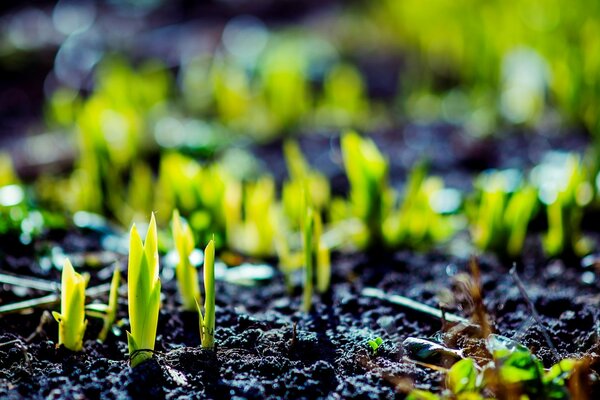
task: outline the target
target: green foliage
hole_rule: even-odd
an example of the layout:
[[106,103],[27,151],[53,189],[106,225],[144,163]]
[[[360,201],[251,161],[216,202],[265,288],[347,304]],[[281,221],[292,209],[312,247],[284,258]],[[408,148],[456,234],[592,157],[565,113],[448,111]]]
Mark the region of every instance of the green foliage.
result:
[[448,372],[446,379],[448,389],[453,393],[457,395],[464,393],[472,392],[476,390],[476,386],[477,370],[474,361],[471,359],[467,358],[459,361],[452,366]]
[[205,300],[204,307],[204,316],[198,302],[197,307],[199,315],[199,321],[200,335],[202,348],[209,349],[214,348],[214,337],[216,317],[215,316],[215,285],[214,270],[215,248],[214,240],[211,240],[206,247],[204,253],[204,265],[203,269],[204,275]]
[[305,260],[304,270],[303,293],[303,299],[302,308],[304,312],[309,312],[312,306],[312,302],[314,283],[314,253],[315,239],[314,235],[315,227],[315,214],[312,208],[308,208],[306,214],[304,222],[303,232],[304,262]]
[[324,79],[323,86],[324,90],[320,105],[316,112],[317,123],[324,126],[347,127],[347,126],[362,127],[366,127],[367,118],[370,113],[369,101],[363,79],[359,71],[353,65],[340,63],[333,66],[328,72]]
[[571,359],[565,359],[551,367],[548,371],[544,371],[542,363],[524,346],[508,338],[493,334],[487,338],[487,346],[494,359],[481,369],[476,365],[473,359],[465,358],[455,363],[448,371],[446,377],[447,390],[438,395],[423,390],[413,390],[407,398],[415,400],[443,399],[476,400],[484,400],[484,390],[503,397],[529,399],[549,399],[566,400],[570,398],[567,383],[576,365],[576,361]]
[[488,339],[488,348],[494,359],[496,371],[497,384],[505,391],[515,394],[525,395],[531,398],[558,399],[568,399],[569,395],[566,381],[570,376],[575,364],[573,360],[565,359],[552,367],[548,372],[544,371],[542,363],[525,347],[507,338],[497,335],[491,335]]
[[241,182],[233,181],[228,185],[225,198],[226,233],[229,247],[248,255],[259,257],[268,257],[275,253],[276,213],[275,184],[271,177],[265,176],[254,182],[249,182],[243,186]]
[[593,196],[593,190],[589,179],[587,170],[577,154],[555,154],[548,161],[536,167],[537,177],[540,182],[540,198],[546,205],[548,225],[548,231],[543,239],[543,243],[546,254],[551,257],[557,256],[567,253],[582,256],[590,251],[590,245],[581,232],[581,222],[583,215],[583,208],[589,204]]
[[[449,108],[464,103],[459,122],[474,126],[484,118],[493,121],[498,115],[515,124],[533,124],[541,121],[546,107],[556,107],[567,120],[582,121],[589,131],[597,133],[599,128],[597,108],[600,101],[597,90],[599,79],[595,73],[600,62],[596,38],[600,33],[600,26],[597,22],[600,14],[600,6],[579,0],[572,2],[552,1],[541,6],[536,0],[526,0],[516,5],[503,2],[458,2],[447,0],[435,0],[426,8],[417,0],[402,1],[386,0],[368,8],[367,21],[362,27],[371,28],[366,32],[360,31],[366,47],[376,45],[390,49],[400,49],[412,61],[404,73],[406,82],[413,87],[413,92],[434,87],[436,78],[452,76],[461,82],[460,87],[442,97],[435,117],[457,118],[449,113]],[[382,38],[381,31],[387,32],[387,43]],[[459,102],[456,92],[460,93],[463,99]],[[573,37],[581,38],[574,45]],[[548,101],[548,92],[552,100]]]
[[59,324],[59,344],[73,351],[81,351],[83,344],[83,338],[87,324],[85,317],[85,290],[87,282],[83,276],[75,272],[70,260],[66,259],[63,265],[61,284],[61,313],[53,312],[52,315]]
[[176,268],[176,276],[183,309],[188,311],[192,311],[196,309],[196,305],[200,300],[200,290],[198,281],[197,270],[191,263],[189,258],[194,248],[194,239],[193,234],[188,224],[183,221],[180,216],[178,210],[173,210],[172,226],[173,238],[179,258]]
[[232,179],[219,164],[202,165],[192,158],[173,152],[162,155],[159,166],[159,174],[155,199],[155,209],[158,210],[159,215],[170,216],[174,209],[178,209],[182,215],[187,216],[191,229],[200,241],[208,241],[214,233],[218,239],[225,235],[226,225],[226,209],[224,205],[226,187]]
[[375,337],[377,338],[368,341],[367,343],[370,347],[372,349],[373,355],[376,355],[379,348],[383,343],[383,339],[380,337]]
[[102,329],[98,335],[98,341],[102,343],[105,341],[109,331],[113,327],[118,309],[118,299],[119,295],[118,291],[120,286],[121,276],[120,267],[118,263],[115,267],[111,281],[108,304],[103,304],[97,303],[89,304],[86,308],[86,312],[88,316],[99,318],[103,320],[103,325]]
[[356,133],[351,131],[344,134],[341,139],[342,153],[346,172],[350,185],[350,199],[353,215],[363,223],[368,233],[366,246],[381,245],[383,237],[382,225],[386,208],[389,203],[388,170],[388,162],[379,151],[373,141],[367,138],[362,138]]
[[471,232],[473,240],[476,246],[483,250],[493,250],[514,257],[518,256],[522,250],[529,223],[534,216],[537,208],[537,191],[530,185],[524,182],[515,170],[486,172],[478,178],[479,189],[476,202],[471,204],[473,208],[471,214]]
[[433,393],[423,390],[415,389],[410,392],[406,398],[406,400],[440,400],[440,396],[437,395]]
[[444,183],[439,177],[427,177],[425,164],[417,164],[410,173],[402,201],[397,209],[393,209],[384,221],[384,233],[387,244],[392,247],[403,246],[411,248],[423,248],[428,245],[440,242],[450,237],[455,231],[455,223],[451,217],[444,215],[433,207],[436,196],[442,201],[447,201],[443,197]]
[[152,215],[144,243],[143,243],[135,225],[131,227],[128,272],[128,302],[131,331],[127,333],[129,351],[132,368],[136,366],[152,356],[152,351],[154,350],[159,311],[161,303],[160,296],[161,284],[159,278],[159,264],[156,221],[153,213]]
[[298,229],[304,216],[306,206],[309,205],[315,209],[315,211],[321,212],[328,204],[330,200],[330,188],[328,179],[321,173],[312,169],[304,157],[298,144],[293,141],[289,140],[285,142],[283,147],[289,178],[283,185],[281,197],[284,211],[290,223],[292,229]]

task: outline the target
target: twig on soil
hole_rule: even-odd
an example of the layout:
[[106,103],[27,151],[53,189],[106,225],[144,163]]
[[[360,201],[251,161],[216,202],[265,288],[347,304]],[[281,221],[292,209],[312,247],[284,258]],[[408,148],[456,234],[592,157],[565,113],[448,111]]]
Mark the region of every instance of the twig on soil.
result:
[[0,347],[2,347],[10,345],[21,341],[20,339],[13,339],[15,340],[11,340],[3,343],[0,343]]
[[448,322],[457,323],[470,324],[470,320],[452,313],[444,312],[443,314],[441,310],[400,295],[389,295],[379,289],[367,287],[362,290],[361,295],[364,296],[383,300],[433,318],[442,320],[443,319]]
[[[9,304],[0,306],[0,316],[7,314],[18,312],[21,312],[39,307],[58,303],[60,300],[60,294],[51,294],[42,297]],[[110,283],[108,283],[86,289],[86,297],[94,297],[109,292],[110,288]]]
[[560,355],[557,350],[552,341],[540,317],[535,308],[535,306],[529,297],[526,289],[523,283],[520,279],[516,271],[516,265],[514,265],[509,272],[515,283],[520,293],[524,299],[527,306],[535,321],[539,326],[546,342],[548,346],[551,350],[557,361],[560,360]]
[[481,327],[482,338],[487,338],[492,331],[489,320],[487,311],[483,302],[481,283],[481,275],[479,265],[476,258],[472,256],[470,263],[471,274],[473,282],[470,288],[470,293],[474,306],[473,316],[472,317],[475,323]]
[[40,335],[45,332],[43,327],[54,320],[51,314],[51,313],[46,310],[45,310],[42,315],[40,319],[40,321],[34,332],[24,340],[26,343],[30,343],[34,338]]
[[32,289],[50,292],[55,292],[59,290],[60,286],[57,282],[48,281],[44,280],[12,275],[13,274],[0,273],[0,283],[14,286],[18,286],[27,288]]

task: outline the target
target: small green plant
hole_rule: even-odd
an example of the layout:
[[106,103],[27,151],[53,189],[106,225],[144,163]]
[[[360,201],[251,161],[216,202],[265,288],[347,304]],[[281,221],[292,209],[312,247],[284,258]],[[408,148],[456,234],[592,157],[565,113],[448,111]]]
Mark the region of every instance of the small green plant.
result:
[[85,317],[85,297],[86,279],[81,274],[76,273],[70,261],[66,259],[63,265],[61,284],[61,313],[53,312],[52,314],[59,325],[59,344],[72,351],[80,351],[83,346],[83,338],[87,324]]
[[406,399],[415,400],[466,399],[486,399],[483,393],[490,392],[503,398],[542,399],[549,399],[566,400],[570,398],[567,383],[577,365],[577,361],[570,359],[563,359],[545,371],[540,360],[536,357],[524,346],[508,338],[499,335],[491,334],[487,340],[487,347],[492,356],[492,360],[481,368],[477,366],[473,359],[467,358],[458,361],[447,371],[446,380],[446,389],[439,395],[424,390],[413,390]]
[[108,304],[98,304],[100,303],[89,304],[86,308],[86,312],[89,316],[99,318],[103,320],[103,326],[101,331],[98,336],[98,341],[102,343],[106,340],[108,333],[113,326],[118,308],[118,292],[121,280],[120,267],[118,263],[115,267],[111,281]]
[[143,243],[134,223],[131,229],[130,236],[130,246],[128,270],[128,294],[129,316],[131,328],[131,332],[127,332],[128,344],[131,362],[131,366],[134,367],[151,357],[154,349],[160,304],[160,295],[161,285],[159,277],[159,265],[157,235],[157,229],[154,214],[152,215],[144,243]]
[[530,221],[535,215],[537,207],[537,190],[529,184],[523,182],[519,174],[512,170],[487,172],[478,179],[480,189],[477,204],[472,204],[474,208],[472,213],[471,232],[475,245],[482,250],[494,250],[512,257],[516,257],[521,253]]
[[306,213],[303,230],[303,236],[304,258],[305,263],[304,268],[303,293],[303,303],[302,307],[304,312],[309,312],[312,306],[312,302],[314,283],[314,257],[313,259],[314,251],[314,236],[315,220],[314,211],[309,207]]
[[209,349],[214,348],[214,340],[215,324],[216,320],[215,315],[215,282],[214,271],[215,249],[214,240],[211,240],[206,247],[204,251],[204,264],[203,268],[204,278],[205,299],[204,308],[204,315],[198,302],[197,306],[199,317],[199,323],[201,343],[202,348]]
[[425,163],[418,163],[411,171],[400,204],[390,212],[384,221],[384,237],[388,246],[396,247],[401,246],[420,249],[432,244],[440,242],[448,238],[455,231],[452,216],[446,215],[434,207],[434,203],[446,203],[437,208],[449,209],[453,212],[453,208],[458,206],[451,203],[460,203],[450,194],[444,190],[444,184],[441,178],[432,176],[428,178]]
[[367,343],[370,347],[372,350],[373,355],[376,355],[378,351],[378,350],[383,343],[383,339],[380,337],[375,337],[377,338],[368,341]]
[[227,238],[229,247],[245,254],[257,257],[265,257],[272,256],[275,252],[276,214],[275,183],[272,177],[265,176],[254,182],[249,182],[244,185],[240,182],[234,181],[228,185],[224,205],[226,212]]
[[341,146],[345,169],[350,185],[350,199],[353,215],[363,223],[367,231],[366,246],[381,244],[383,239],[382,226],[386,211],[389,207],[391,190],[388,185],[388,162],[380,152],[374,142],[367,138],[362,138],[355,132],[351,131],[344,134],[341,139]]
[[175,245],[179,258],[176,268],[176,276],[183,309],[187,311],[192,311],[196,310],[196,305],[200,300],[200,289],[198,281],[198,276],[196,268],[192,265],[189,258],[194,248],[194,238],[190,226],[182,220],[177,209],[173,211],[172,228]]
[[585,166],[578,155],[556,153],[548,161],[536,167],[538,184],[541,184],[540,191],[540,199],[546,206],[548,226],[548,231],[543,240],[544,249],[547,255],[551,257],[567,254],[580,256],[584,255],[590,251],[590,244],[581,231],[581,224],[584,208],[592,201],[593,191]]

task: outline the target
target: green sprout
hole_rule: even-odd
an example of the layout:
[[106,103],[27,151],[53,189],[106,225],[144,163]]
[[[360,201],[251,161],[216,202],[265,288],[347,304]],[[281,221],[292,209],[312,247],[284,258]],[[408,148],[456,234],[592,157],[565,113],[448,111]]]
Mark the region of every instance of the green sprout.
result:
[[378,350],[383,343],[383,339],[380,337],[375,337],[377,338],[368,341],[367,344],[369,345],[372,350],[373,355],[376,355]]
[[257,257],[265,257],[272,256],[275,252],[276,214],[275,183],[272,177],[265,176],[254,182],[249,182],[244,186],[241,182],[233,181],[228,185],[225,197],[224,205],[226,212],[227,238],[229,247],[245,254]]
[[159,277],[159,265],[156,220],[152,213],[145,240],[143,243],[134,223],[131,229],[130,236],[130,247],[128,271],[128,294],[129,316],[131,328],[131,332],[127,332],[128,344],[132,368],[136,366],[142,362],[152,357],[152,353],[154,349],[160,304],[160,295],[161,285]]
[[539,359],[535,356],[524,346],[508,338],[498,335],[492,334],[487,337],[487,347],[492,356],[493,360],[482,368],[477,366],[474,360],[469,358],[462,359],[457,362],[446,372],[446,389],[439,395],[426,391],[417,389],[412,391],[406,399],[412,400],[459,399],[485,399],[484,393],[490,392],[496,394],[511,394],[510,398],[549,399],[566,400],[570,398],[567,384],[577,366],[577,362],[572,359],[563,359],[546,371]]
[[314,282],[314,261],[313,257],[314,251],[314,238],[315,218],[315,214],[312,208],[308,208],[306,214],[303,232],[303,243],[305,260],[303,288],[303,302],[302,308],[304,312],[309,312],[312,306],[312,302]]
[[488,172],[479,178],[480,190],[478,204],[474,204],[471,225],[471,232],[475,245],[482,250],[494,250],[512,257],[516,257],[521,253],[529,224],[535,214],[537,206],[537,191],[533,186],[523,182],[519,174],[512,170]]
[[341,143],[344,164],[350,185],[350,199],[353,213],[364,225],[368,233],[366,241],[367,246],[376,245],[382,242],[383,235],[382,230],[382,225],[388,203],[390,190],[388,184],[388,162],[380,152],[372,140],[360,137],[357,133],[350,131],[342,136]]
[[411,171],[406,186],[402,201],[397,208],[391,211],[384,221],[384,236],[388,245],[393,247],[398,246],[405,246],[411,248],[422,248],[431,244],[440,242],[448,238],[455,230],[451,216],[445,215],[439,209],[443,210],[448,213],[454,212],[458,205],[456,200],[451,200],[449,204],[443,204],[436,209],[433,204],[444,202],[449,202],[443,197],[448,195],[441,178],[432,176],[427,178],[425,163],[419,163]]
[[446,383],[448,388],[453,394],[458,395],[462,393],[472,392],[476,391],[477,370],[476,365],[473,360],[469,358],[465,358],[454,364],[450,369],[446,377]]
[[52,315],[59,324],[59,344],[72,351],[80,351],[83,346],[83,338],[87,324],[85,317],[85,288],[87,283],[86,278],[76,272],[68,258],[63,263],[61,286],[61,312],[52,312]]
[[173,213],[172,226],[173,236],[179,259],[175,271],[182,303],[183,309],[187,311],[192,311],[196,310],[196,305],[200,298],[200,289],[198,281],[197,271],[190,261],[190,256],[194,248],[194,238],[190,226],[182,220],[177,209]]
[[86,308],[86,312],[89,316],[99,318],[103,320],[103,326],[101,331],[98,336],[98,341],[102,343],[105,341],[109,331],[113,327],[118,308],[118,290],[120,285],[121,277],[120,268],[118,264],[115,267],[111,281],[108,304],[89,304]]
[[577,154],[550,154],[551,158],[548,163],[543,163],[534,169],[532,173],[534,179],[538,180],[540,185],[540,200],[546,205],[548,226],[548,231],[543,240],[544,250],[548,256],[553,257],[566,254],[581,256],[589,252],[590,244],[581,231],[581,224],[584,208],[591,202],[593,195],[593,190],[587,174],[587,170]]
[[215,249],[214,240],[211,240],[206,247],[204,251],[204,265],[203,269],[204,277],[205,300],[204,307],[204,316],[198,302],[197,306],[199,317],[199,323],[201,343],[202,348],[209,349],[214,349],[214,340],[215,324],[216,320],[215,315],[215,284],[214,271]]

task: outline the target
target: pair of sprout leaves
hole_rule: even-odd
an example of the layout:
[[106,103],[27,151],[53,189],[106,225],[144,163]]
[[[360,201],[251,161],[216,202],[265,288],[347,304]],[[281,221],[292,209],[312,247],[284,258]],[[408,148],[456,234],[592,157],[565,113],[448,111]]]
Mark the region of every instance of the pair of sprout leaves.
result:
[[482,393],[484,389],[496,389],[510,394],[510,398],[531,399],[548,399],[565,400],[570,398],[566,383],[571,376],[579,366],[577,361],[573,359],[564,359],[553,365],[549,370],[545,371],[540,360],[536,357],[524,346],[508,338],[499,335],[491,334],[487,340],[487,346],[494,360],[482,368],[478,367],[473,359],[467,358],[460,360],[449,369],[446,376],[446,390],[440,395],[422,390],[413,390],[406,399],[411,400],[436,400],[447,399],[470,400],[483,400],[487,398]]
[[[156,222],[153,214],[144,243],[134,225],[131,230],[128,275],[128,303],[131,331],[127,332],[128,344],[132,367],[151,357],[154,349],[160,304],[160,292],[161,286],[158,272],[159,264]],[[69,260],[66,260],[63,267],[61,287],[61,313],[52,313],[59,324],[59,343],[71,350],[78,351],[82,349],[84,335],[87,324],[85,317],[85,289],[87,278],[75,272]],[[214,266],[215,247],[211,240],[205,250],[204,268],[206,297],[205,302],[205,315],[203,316],[199,306],[201,342],[204,348],[214,348],[215,312]],[[91,313],[105,312],[105,323],[99,339],[103,340],[115,317],[116,313],[120,275],[117,268],[112,280],[108,306],[91,308]],[[196,305],[199,300],[199,290],[195,298]],[[183,244],[190,245],[189,239]],[[180,242],[179,247],[186,249]]]

